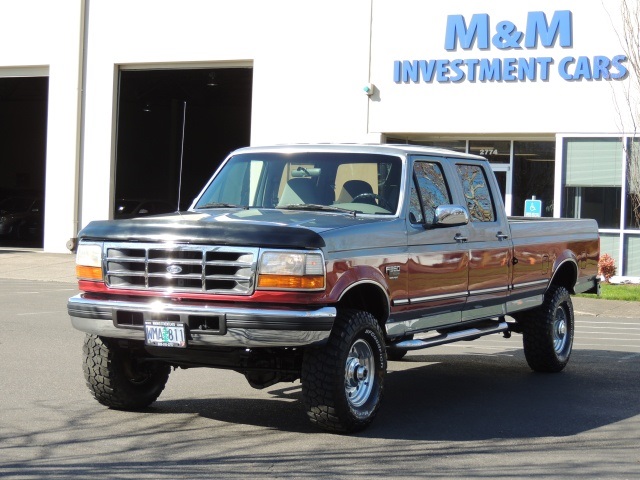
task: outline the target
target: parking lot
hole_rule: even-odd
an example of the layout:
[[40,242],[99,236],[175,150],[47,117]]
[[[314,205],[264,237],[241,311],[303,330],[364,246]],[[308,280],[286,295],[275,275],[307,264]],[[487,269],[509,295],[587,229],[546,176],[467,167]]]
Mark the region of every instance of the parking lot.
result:
[[368,477],[403,478],[423,477],[438,478],[639,478],[640,467],[640,319],[614,313],[581,311],[578,300],[575,347],[571,361],[564,373],[553,375],[535,374],[528,369],[522,353],[520,335],[504,340],[500,335],[410,353],[403,362],[390,362],[383,406],[374,424],[362,433],[350,436],[323,433],[308,423],[302,406],[299,383],[279,384],[260,391],[252,389],[241,375],[230,371],[199,369],[173,371],[162,397],[146,411],[132,413],[105,409],[92,399],[85,386],[80,364],[83,334],[71,328],[66,311],[66,299],[77,291],[74,284],[66,281],[49,282],[10,278],[0,278],[0,478],[363,478]]

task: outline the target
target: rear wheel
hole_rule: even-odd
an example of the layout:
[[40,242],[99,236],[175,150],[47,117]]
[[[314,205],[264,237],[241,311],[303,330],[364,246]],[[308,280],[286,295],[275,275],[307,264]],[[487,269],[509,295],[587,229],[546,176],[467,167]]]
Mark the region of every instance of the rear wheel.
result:
[[564,369],[568,362],[571,354],[574,334],[574,315],[572,303],[569,292],[562,286],[552,285],[547,292],[543,305],[532,311],[522,321],[524,353],[529,366],[535,371],[544,372],[558,372]]
[[146,407],[156,400],[166,385],[170,371],[170,366],[156,362],[142,362],[140,357],[136,357],[130,350],[118,347],[117,341],[93,335],[86,335],[83,348],[84,360],[83,366],[86,383],[93,396],[101,404],[114,409],[135,410]]
[[311,422],[326,430],[338,432],[352,432],[364,429],[372,422],[378,411],[382,397],[386,367],[386,356],[382,331],[376,319],[368,312],[348,310],[339,313],[327,344],[322,348],[306,349],[302,369],[302,390],[304,403]]

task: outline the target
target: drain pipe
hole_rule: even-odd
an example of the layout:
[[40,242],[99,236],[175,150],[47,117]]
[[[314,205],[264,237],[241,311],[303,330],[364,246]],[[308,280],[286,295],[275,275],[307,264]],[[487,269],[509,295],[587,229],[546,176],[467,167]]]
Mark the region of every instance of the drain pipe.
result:
[[81,23],[79,43],[80,48],[78,62],[79,62],[77,127],[76,131],[77,137],[76,145],[75,182],[74,195],[73,228],[74,236],[67,241],[66,246],[70,251],[75,253],[77,246],[77,234],[80,229],[82,202],[82,182],[84,158],[85,113],[86,94],[85,91],[88,37],[88,29],[90,0],[81,0],[81,6],[80,19]]

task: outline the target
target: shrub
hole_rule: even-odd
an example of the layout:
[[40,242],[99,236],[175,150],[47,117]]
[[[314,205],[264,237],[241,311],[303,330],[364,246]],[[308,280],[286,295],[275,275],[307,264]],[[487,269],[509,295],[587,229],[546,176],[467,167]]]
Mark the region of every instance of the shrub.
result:
[[616,270],[615,261],[611,256],[605,253],[601,255],[598,264],[598,274],[604,278],[608,282],[610,278],[616,274]]

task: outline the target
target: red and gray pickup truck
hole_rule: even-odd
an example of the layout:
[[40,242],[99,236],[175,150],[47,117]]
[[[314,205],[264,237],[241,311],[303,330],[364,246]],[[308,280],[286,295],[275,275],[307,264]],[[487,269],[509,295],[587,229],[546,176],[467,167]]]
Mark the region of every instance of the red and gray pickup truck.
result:
[[521,333],[528,367],[539,372],[561,372],[570,358],[574,333],[574,316],[570,294],[598,290],[599,233],[595,220],[507,218],[490,164],[483,158],[440,149],[406,145],[294,145],[235,150],[224,162],[186,212],[135,219],[90,222],[78,235],[77,266],[80,294],[68,300],[68,310],[73,326],[87,334],[84,344],[84,375],[95,400],[111,408],[128,410],[144,408],[156,400],[166,384],[171,368],[213,367],[240,371],[254,388],[264,388],[278,382],[301,381],[303,401],[310,421],[328,431],[354,432],[372,423],[381,403],[388,360],[400,360],[408,351],[495,334]]

